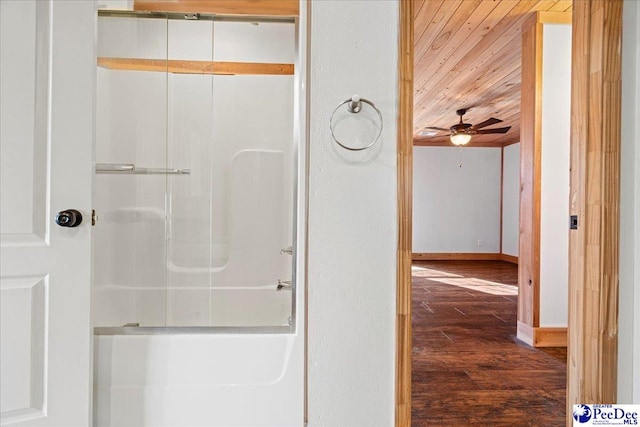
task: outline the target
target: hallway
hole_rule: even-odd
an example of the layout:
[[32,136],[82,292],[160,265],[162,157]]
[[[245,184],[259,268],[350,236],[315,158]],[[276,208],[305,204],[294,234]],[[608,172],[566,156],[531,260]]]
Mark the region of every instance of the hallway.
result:
[[463,425],[510,426],[565,426],[566,348],[534,349],[516,340],[517,282],[517,265],[499,261],[422,261],[413,263],[412,280],[413,284],[412,307],[413,340],[412,359],[412,410],[413,426],[459,426]]

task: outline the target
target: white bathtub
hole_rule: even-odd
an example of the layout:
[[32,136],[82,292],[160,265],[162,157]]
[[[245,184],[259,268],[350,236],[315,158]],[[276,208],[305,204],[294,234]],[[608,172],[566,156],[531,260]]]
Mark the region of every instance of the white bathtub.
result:
[[95,337],[94,360],[94,426],[125,426],[129,427],[192,426],[270,426],[275,427],[302,426],[304,416],[302,412],[304,392],[303,371],[303,342],[301,334],[211,334],[207,335],[152,335],[146,336],[104,335]]

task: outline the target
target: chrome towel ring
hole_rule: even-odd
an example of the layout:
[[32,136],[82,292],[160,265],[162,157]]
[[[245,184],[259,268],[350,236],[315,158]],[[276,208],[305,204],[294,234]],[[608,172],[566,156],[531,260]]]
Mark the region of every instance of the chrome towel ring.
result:
[[[338,104],[331,115],[329,122],[332,139],[341,147],[350,151],[361,151],[370,148],[377,142],[381,135],[383,128],[383,119],[380,111],[372,101],[362,98],[354,94],[352,97]],[[377,133],[375,137],[368,145],[361,147],[352,147],[340,141],[336,136],[334,130],[334,122],[333,120],[336,113],[340,108],[342,106],[346,104],[347,111],[350,113],[356,114],[360,112],[362,108],[362,103],[367,104],[374,109],[379,120],[379,125]]]

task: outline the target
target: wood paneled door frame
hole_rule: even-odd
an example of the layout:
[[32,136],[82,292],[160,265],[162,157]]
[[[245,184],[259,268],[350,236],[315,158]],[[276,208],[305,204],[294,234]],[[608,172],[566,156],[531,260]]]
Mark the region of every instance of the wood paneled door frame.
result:
[[567,425],[572,422],[571,411],[573,403],[616,403],[617,381],[618,316],[620,192],[621,92],[622,0],[574,0],[572,55],[570,185],[570,215],[578,216],[578,228],[569,233],[569,314],[567,380]]
[[[571,231],[569,241],[569,321],[567,381],[567,426],[572,425],[571,404],[576,403],[612,403],[616,402],[617,364],[617,340],[619,229],[619,199],[621,63],[622,0],[580,0],[573,3],[571,165],[570,215],[578,215],[578,229]],[[399,101],[397,161],[398,209],[396,348],[395,427],[411,427],[411,285],[412,183],[413,77],[413,0],[399,0]]]
[[396,312],[396,361],[395,384],[395,427],[411,427],[411,359],[412,341],[411,318],[411,274],[412,252],[412,189],[413,167],[413,106],[414,62],[414,0],[399,0],[399,48],[398,90],[399,94],[397,154],[397,199],[398,221],[397,274]]

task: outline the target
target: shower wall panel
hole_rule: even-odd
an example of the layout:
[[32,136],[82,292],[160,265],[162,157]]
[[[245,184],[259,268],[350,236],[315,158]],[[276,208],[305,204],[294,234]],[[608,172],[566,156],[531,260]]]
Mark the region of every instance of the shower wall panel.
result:
[[[294,77],[289,75],[207,75],[98,69],[98,135],[96,163],[133,163],[137,166],[189,170],[189,175],[97,175],[95,193],[96,205],[100,219],[96,228],[94,313],[96,326],[121,326],[126,323],[138,323],[143,326],[266,326],[286,324],[291,313],[291,292],[278,292],[278,297],[266,298],[262,314],[250,291],[275,292],[279,280],[292,280],[292,257],[279,252],[292,244],[294,155],[293,132]],[[114,18],[100,18],[99,56],[210,61],[293,63],[295,31],[293,24]],[[284,316],[282,306],[289,307]]]

